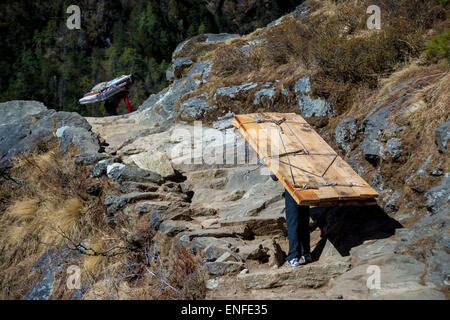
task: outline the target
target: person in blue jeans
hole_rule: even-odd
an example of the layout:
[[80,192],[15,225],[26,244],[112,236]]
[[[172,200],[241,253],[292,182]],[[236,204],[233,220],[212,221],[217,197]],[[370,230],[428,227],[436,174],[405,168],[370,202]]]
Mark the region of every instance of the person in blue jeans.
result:
[[309,206],[299,206],[286,189],[284,193],[285,201],[286,221],[287,225],[289,244],[289,251],[286,260],[286,264],[293,266],[297,266],[311,262],[310,247],[310,232],[309,228],[310,212]]
[[[309,228],[310,212],[309,206],[299,206],[287,190],[284,191],[285,204],[286,220],[289,243],[289,251],[286,260],[286,264],[295,267],[308,263],[312,261],[310,253],[310,232]],[[279,180],[276,176],[272,174],[271,178],[275,181]]]

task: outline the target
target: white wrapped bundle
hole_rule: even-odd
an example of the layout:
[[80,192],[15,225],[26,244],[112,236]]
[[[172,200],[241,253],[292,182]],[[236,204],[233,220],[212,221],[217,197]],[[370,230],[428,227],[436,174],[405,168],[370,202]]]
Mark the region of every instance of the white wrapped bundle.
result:
[[87,93],[79,100],[80,104],[87,104],[102,101],[110,97],[123,90],[127,90],[130,85],[134,83],[134,79],[132,75],[124,75],[107,82],[103,82],[98,84],[92,88],[90,92]]

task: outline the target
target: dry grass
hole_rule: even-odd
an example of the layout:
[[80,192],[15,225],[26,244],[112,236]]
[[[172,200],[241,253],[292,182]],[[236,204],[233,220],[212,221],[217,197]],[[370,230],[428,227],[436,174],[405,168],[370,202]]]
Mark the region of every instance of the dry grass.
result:
[[[201,279],[200,265],[197,260],[187,253],[183,254],[174,249],[164,252],[164,256],[156,255],[151,250],[155,231],[148,226],[148,216],[133,215],[138,220],[130,222],[130,218],[121,212],[115,214],[116,225],[108,225],[105,220],[104,191],[96,198],[85,193],[86,186],[101,182],[104,189],[114,193],[117,187],[104,178],[90,178],[90,166],[76,166],[73,157],[78,152],[74,149],[67,154],[60,152],[56,138],[47,145],[39,145],[35,152],[17,158],[14,166],[4,180],[12,182],[0,186],[0,197],[6,208],[0,213],[0,270],[2,274],[0,281],[0,299],[20,299],[42,275],[40,271],[32,271],[32,267],[39,258],[50,249],[58,254],[63,261],[55,280],[51,299],[69,299],[73,292],[66,287],[66,266],[77,265],[81,267],[82,283],[87,283],[93,296],[88,294],[85,298],[102,299],[159,299],[163,297],[181,299],[193,296],[192,290],[198,293],[195,298],[204,298],[200,288],[204,288],[204,282],[191,279]],[[168,290],[161,278],[174,283],[176,290]],[[89,249],[83,253],[78,250],[70,251],[79,243]],[[151,268],[160,279],[147,273]],[[136,272],[142,273],[141,277],[129,276]],[[158,264],[152,264],[150,256],[155,260]]]

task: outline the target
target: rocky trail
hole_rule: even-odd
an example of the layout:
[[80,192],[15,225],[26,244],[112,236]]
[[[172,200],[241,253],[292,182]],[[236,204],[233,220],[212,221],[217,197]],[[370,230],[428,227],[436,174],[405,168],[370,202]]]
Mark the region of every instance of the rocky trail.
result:
[[[8,172],[18,154],[31,153],[44,143],[54,141],[64,160],[83,165],[89,183],[87,199],[99,202],[97,219],[112,231],[104,222],[114,225],[120,219],[134,234],[124,240],[139,243],[138,226],[144,225],[152,241],[161,246],[168,236],[171,242],[201,256],[202,267],[206,275],[207,299],[448,299],[450,282],[450,206],[449,152],[450,126],[448,107],[450,75],[448,66],[427,63],[419,58],[406,62],[398,60],[398,69],[376,74],[377,86],[364,82],[352,85],[347,80],[328,78],[330,60],[341,77],[341,60],[347,60],[350,75],[361,66],[360,42],[365,43],[375,58],[402,39],[383,39],[378,32],[368,33],[363,25],[354,30],[335,16],[347,16],[357,2],[334,2],[306,1],[289,14],[247,35],[227,34],[203,34],[186,40],[177,46],[166,74],[169,86],[152,95],[133,113],[111,117],[85,118],[74,112],[55,111],[38,102],[18,100],[0,103],[0,172]],[[270,178],[268,170],[231,122],[234,115],[258,112],[294,112],[300,114],[347,163],[378,192],[377,206],[312,207],[310,219],[312,263],[295,268],[283,265],[288,246],[282,185]],[[25,288],[22,279],[14,282],[16,261],[4,259],[12,287],[16,286],[17,294],[8,288],[3,295],[39,299],[60,298],[53,280],[64,264],[49,258],[61,251],[42,250],[24,263],[28,255],[20,252],[23,272],[31,279]],[[336,32],[328,36],[342,46],[337,48],[319,34],[311,37],[309,30],[331,24]],[[21,222],[6,221],[3,242],[10,243],[9,230],[15,231],[25,239]],[[8,199],[21,205],[26,218],[30,218],[29,199],[17,197],[14,184]],[[104,279],[97,275],[92,287],[77,298],[95,298],[84,293],[94,292]],[[52,201],[60,214],[67,211],[57,196]],[[76,239],[96,243],[97,234],[91,239],[81,232]],[[321,57],[326,65],[315,65],[314,55]],[[116,298],[130,298],[126,287]],[[6,186],[14,182],[0,175],[0,181]],[[34,270],[39,267],[41,277],[35,280]],[[72,144],[78,155],[67,152]],[[15,204],[6,208],[5,212],[16,210]],[[345,53],[338,59],[333,58],[337,52]],[[48,216],[57,218],[52,209]],[[376,42],[383,45],[370,49]],[[344,52],[357,52],[354,57]],[[153,298],[150,294],[137,297]],[[362,15],[367,10],[360,5]],[[16,248],[13,242],[7,249]]]
[[[395,220],[386,215],[378,206],[312,208],[311,239],[313,263],[297,268],[283,266],[288,247],[284,211],[283,188],[255,164],[205,164],[193,157],[191,164],[185,155],[176,154],[173,150],[185,150],[186,140],[176,135],[178,131],[187,134],[194,132],[194,126],[187,124],[175,124],[167,130],[156,132],[151,128],[138,127],[133,115],[104,118],[87,118],[94,132],[99,135],[109,157],[98,162],[93,169],[94,176],[104,174],[120,184],[120,194],[106,196],[105,204],[111,221],[116,211],[121,210],[128,216],[144,219],[161,234],[176,238],[178,244],[202,255],[204,263],[203,268],[209,276],[207,299],[349,299],[443,298],[442,293],[422,278],[427,266],[408,255],[400,253],[401,244],[408,238],[408,232]],[[236,130],[231,128],[231,117],[221,130],[206,126],[201,134],[191,139],[195,153],[195,140],[208,141],[207,136],[227,133],[226,143],[208,142],[201,145],[202,151],[197,156],[232,150],[231,158],[235,159],[240,146],[245,146],[245,142]],[[381,289],[370,290],[367,285],[371,265],[380,266],[383,276]]]

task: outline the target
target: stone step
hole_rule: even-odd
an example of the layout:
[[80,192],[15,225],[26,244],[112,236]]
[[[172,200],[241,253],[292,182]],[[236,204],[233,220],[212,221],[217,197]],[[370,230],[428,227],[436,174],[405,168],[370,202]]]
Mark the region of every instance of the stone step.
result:
[[104,203],[107,207],[107,214],[111,215],[118,210],[124,208],[128,204],[137,202],[143,200],[153,200],[159,198],[160,196],[159,194],[152,192],[136,192],[118,196],[120,195],[110,195],[106,197]]
[[318,288],[327,284],[329,280],[349,270],[351,266],[349,262],[333,262],[335,263],[324,264],[314,263],[297,267],[284,266],[278,269],[272,269],[265,271],[238,275],[238,278],[243,284],[246,289],[265,289],[291,285],[302,288]]
[[125,182],[121,185],[120,190],[122,193],[143,192],[155,192],[159,189],[159,185],[155,183],[142,183],[130,181],[126,181],[128,182]]
[[237,218],[226,220],[219,220],[221,227],[241,226],[244,225],[248,227],[254,236],[260,236],[279,235],[286,236],[287,234],[286,221],[284,216],[274,215],[261,215],[263,216],[249,217]]
[[165,235],[173,237],[180,233],[185,231],[194,230],[200,226],[198,226],[192,223],[184,221],[166,220],[159,225],[159,228],[158,232]]
[[246,229],[245,231],[244,228],[217,228],[215,229],[203,229],[191,232],[186,235],[190,242],[191,241],[196,238],[199,237],[206,237],[223,238],[230,237],[230,238],[242,236],[246,233]]
[[138,182],[163,184],[164,180],[159,174],[138,168],[139,167],[130,166],[123,164],[119,163],[115,163],[107,166],[107,176],[111,179],[113,179],[122,184],[123,183],[129,181]]

